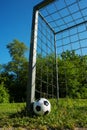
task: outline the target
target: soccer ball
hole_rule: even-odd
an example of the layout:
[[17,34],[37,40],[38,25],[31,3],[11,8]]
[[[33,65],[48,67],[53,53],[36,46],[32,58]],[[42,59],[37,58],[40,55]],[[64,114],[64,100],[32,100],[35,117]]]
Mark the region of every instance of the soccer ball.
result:
[[41,99],[36,100],[33,105],[33,110],[35,114],[40,115],[45,115],[49,113],[50,113],[51,109],[51,105],[49,101],[48,100],[44,98],[39,98]]

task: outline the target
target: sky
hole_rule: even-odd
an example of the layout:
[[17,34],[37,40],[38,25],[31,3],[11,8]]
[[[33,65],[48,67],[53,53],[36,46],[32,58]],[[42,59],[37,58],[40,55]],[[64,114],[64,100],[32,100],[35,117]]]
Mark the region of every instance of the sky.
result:
[[[32,17],[32,13],[33,7],[37,4],[43,0],[0,0],[0,64],[4,64],[8,63],[11,59],[10,55],[7,48],[6,49],[6,45],[10,43],[15,39],[19,40],[20,42],[24,42],[27,47],[29,48],[30,43],[31,31]],[[27,58],[29,56],[28,52],[27,54]]]
[[[6,49],[7,44],[11,43],[15,39],[19,40],[20,42],[24,42],[27,47],[29,48],[30,46],[31,30],[32,20],[32,15],[33,7],[39,3],[43,1],[44,0],[0,0],[0,64],[4,64],[8,63],[11,59],[10,55],[7,48]],[[69,9],[71,11],[70,14],[73,18],[73,21],[77,21],[77,19],[80,15],[84,17],[87,22],[87,9],[86,0],[81,0],[83,1],[79,1],[79,4],[80,5],[76,6],[78,3],[73,5],[75,6],[74,7],[70,6],[68,11],[63,10],[59,12],[61,15],[61,19],[63,16],[62,22],[65,21],[66,24],[70,20],[70,16],[67,21],[67,17],[64,18],[64,15],[67,14],[66,11],[69,13]],[[85,23],[85,29],[83,26],[78,28],[79,34],[80,39],[81,40],[77,39],[78,42],[82,42],[81,43],[83,47],[83,52],[85,55],[87,52],[87,31],[86,27],[87,25]],[[70,43],[70,39],[72,43],[76,43],[76,44],[77,45],[73,44],[74,47],[72,48],[77,49],[78,46],[77,43],[75,42],[76,38],[75,33],[74,36],[68,37],[69,38],[67,41],[67,37],[66,39],[62,38],[62,42],[61,43],[61,38],[59,42],[59,38],[58,40],[58,45],[61,44],[63,42],[67,44],[69,40]],[[57,5],[59,9],[63,8],[64,2],[64,0],[62,0],[62,4],[57,4]],[[51,7],[55,7],[54,6],[46,8],[48,9],[47,12],[55,10]],[[68,2],[73,2],[77,0],[69,0],[71,1],[66,0],[68,5],[70,3]],[[58,25],[59,27],[61,23],[59,20],[58,21],[57,19]],[[29,52],[26,53],[27,59],[29,56]],[[77,14],[79,10],[79,12],[81,14],[77,15]],[[56,19],[56,18],[55,14],[53,18]],[[65,46],[65,50],[66,49],[69,47]],[[46,9],[44,15],[47,15],[45,14],[46,12],[47,14]],[[50,20],[48,16],[48,21]],[[73,13],[73,12],[78,11],[75,13]],[[57,12],[57,16],[58,18],[58,14]],[[74,29],[74,31],[72,33],[76,31]],[[85,45],[86,47],[85,49],[84,47]],[[59,51],[61,52],[61,48]],[[85,8],[85,9],[82,8],[86,7]],[[80,12],[79,9],[79,7],[80,8]],[[58,35],[59,36],[63,34]],[[54,20],[53,23],[54,25]],[[64,35],[66,35],[65,33]],[[71,14],[72,13],[72,16]]]

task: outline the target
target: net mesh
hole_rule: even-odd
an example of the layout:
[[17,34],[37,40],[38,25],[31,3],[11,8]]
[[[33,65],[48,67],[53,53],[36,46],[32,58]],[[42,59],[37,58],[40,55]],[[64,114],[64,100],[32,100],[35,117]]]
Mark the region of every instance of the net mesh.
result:
[[[48,98],[55,97],[60,97],[87,98],[87,93],[86,95],[87,89],[87,7],[86,0],[56,0],[50,4],[39,10],[38,23],[37,47],[37,51],[36,70],[36,98],[43,97],[50,97]],[[84,92],[83,96],[80,92]]]

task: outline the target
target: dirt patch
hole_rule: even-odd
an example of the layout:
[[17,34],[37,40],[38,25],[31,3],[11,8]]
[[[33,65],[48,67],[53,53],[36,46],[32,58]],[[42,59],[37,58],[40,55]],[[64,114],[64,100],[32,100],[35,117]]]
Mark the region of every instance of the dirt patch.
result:
[[75,128],[75,130],[87,130],[87,128]]

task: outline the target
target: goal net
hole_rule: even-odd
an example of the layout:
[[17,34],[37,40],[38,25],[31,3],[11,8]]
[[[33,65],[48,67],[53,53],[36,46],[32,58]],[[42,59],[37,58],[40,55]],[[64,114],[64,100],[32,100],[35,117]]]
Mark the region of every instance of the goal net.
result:
[[31,89],[32,100],[35,98],[43,97],[50,98],[63,98],[67,97],[74,98],[87,98],[87,7],[86,0],[46,0],[34,7],[33,19],[32,23],[31,44],[30,52],[29,67],[30,76],[29,81],[29,85]]

